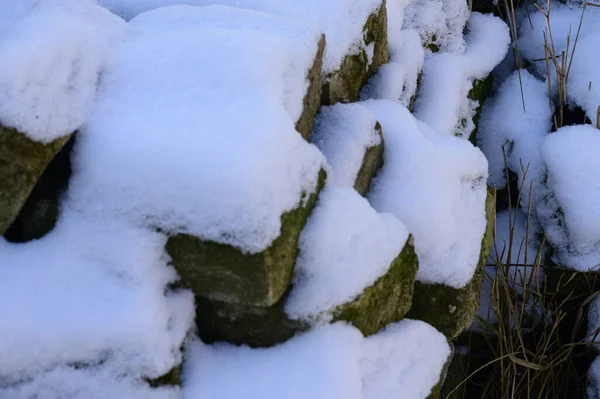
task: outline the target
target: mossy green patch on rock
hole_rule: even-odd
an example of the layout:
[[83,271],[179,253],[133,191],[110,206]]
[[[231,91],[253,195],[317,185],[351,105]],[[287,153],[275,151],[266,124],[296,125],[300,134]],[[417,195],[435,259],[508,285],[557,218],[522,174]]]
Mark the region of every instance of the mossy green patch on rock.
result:
[[169,372],[155,379],[148,379],[146,380],[151,387],[156,388],[163,386],[179,386],[181,382],[181,366],[177,366],[172,368]]
[[313,64],[306,77],[309,83],[308,89],[303,101],[303,108],[302,113],[296,124],[296,129],[308,142],[313,126],[315,117],[319,109],[321,100],[322,90],[322,82],[321,84],[322,73],[323,57],[326,45],[326,40],[323,34],[318,44],[318,49]]
[[377,280],[373,285],[369,287],[355,300],[338,308],[335,313],[335,321],[343,320],[351,323],[362,332],[364,336],[375,334],[387,325],[391,323],[400,321],[409,310],[412,304],[413,291],[415,279],[418,267],[418,262],[411,236],[399,256],[394,260],[386,274]]
[[302,321],[290,319],[284,310],[285,297],[273,306],[265,307],[248,306],[232,304],[216,301],[211,301],[201,297],[196,297],[196,322],[198,335],[204,342],[209,343],[223,341],[239,345],[247,345],[253,347],[269,347],[287,341],[298,331],[304,331],[309,329],[310,325]]
[[332,105],[341,102],[353,102],[358,100],[360,90],[367,84],[369,77],[373,75],[379,67],[389,61],[389,50],[387,38],[387,18],[386,3],[384,0],[381,6],[372,14],[370,15],[363,28],[363,36],[366,46],[373,46],[373,55],[370,61],[365,48],[361,48],[356,54],[349,54],[343,60],[339,68],[331,73],[326,77],[323,87],[321,102],[322,105]]
[[414,112],[414,107],[419,91],[421,87],[422,79],[422,71],[420,71],[417,76],[416,88],[415,92],[411,98],[409,104],[408,108],[411,113]]
[[479,104],[473,117],[473,122],[475,127],[469,138],[472,143],[476,146],[476,138],[478,130],[479,122],[480,117],[484,102],[488,97],[491,91],[493,83],[493,77],[491,73],[483,80],[474,80],[472,89],[468,92],[468,98],[473,101],[478,101]]
[[26,201],[44,170],[57,152],[65,145],[70,136],[65,136],[46,144],[31,140],[23,134],[15,130],[0,126],[0,235],[4,234],[18,216]]
[[195,294],[212,300],[251,306],[271,306],[280,299],[289,286],[297,253],[298,237],[315,203],[318,191],[324,186],[326,174],[321,169],[317,191],[309,196],[307,200],[297,208],[281,216],[281,234],[270,247],[257,254],[246,254],[232,246],[203,240],[194,236],[183,234],[170,237],[167,243],[166,248],[175,268],[181,276],[183,286],[191,289]]
[[436,328],[450,339],[454,339],[470,326],[478,310],[481,287],[484,275],[483,271],[491,248],[493,229],[495,217],[495,189],[489,187],[486,202],[486,209],[487,227],[482,240],[480,256],[477,268],[471,281],[465,286],[461,288],[456,288],[441,284],[427,284],[416,281],[413,301],[413,306],[407,316],[409,318],[423,320]]
[[354,186],[355,190],[364,196],[366,195],[369,190],[371,181],[383,165],[384,142],[381,125],[377,122],[375,126],[375,129],[380,138],[380,142],[378,145],[368,148],[365,153],[362,164],[357,176]]
[[[284,307],[287,294],[279,302],[270,307],[249,306],[213,301],[200,297],[196,297],[196,321],[198,334],[201,339],[208,343],[219,341],[248,345],[252,347],[268,347],[284,342],[292,337],[295,333],[308,330],[311,325],[309,321],[291,319],[285,312]],[[358,298],[338,308],[333,321],[344,320],[349,322],[359,329],[366,336],[374,334],[389,324],[401,320],[410,308],[414,282],[417,270],[417,260],[411,237],[400,255],[394,260],[387,273],[361,294]]]

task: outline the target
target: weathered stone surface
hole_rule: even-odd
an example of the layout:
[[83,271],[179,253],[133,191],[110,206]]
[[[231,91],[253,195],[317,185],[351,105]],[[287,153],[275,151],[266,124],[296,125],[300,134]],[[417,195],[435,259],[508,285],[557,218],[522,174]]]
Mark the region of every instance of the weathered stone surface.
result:
[[61,194],[67,189],[71,171],[70,155],[74,142],[75,136],[72,137],[65,146],[56,154],[45,170],[30,194],[16,219],[6,231],[4,238],[11,242],[19,243],[41,238],[53,229],[59,217],[59,202]]
[[[170,237],[167,243],[166,248],[174,266],[180,275],[184,286],[191,289],[195,294],[212,300],[250,306],[271,306],[280,299],[289,286],[297,253],[297,244],[299,235],[314,205],[318,193],[312,193],[305,204],[292,211],[285,213],[281,218],[281,234],[265,251],[255,254],[245,254],[238,249],[231,246],[214,242],[204,241],[197,237],[183,234]],[[323,187],[325,179],[325,172],[321,170],[317,192]]]
[[430,324],[447,336],[450,340],[454,339],[471,325],[474,317],[477,313],[479,306],[480,291],[484,276],[483,272],[491,246],[495,213],[495,190],[488,187],[488,193],[486,203],[487,227],[482,241],[480,259],[472,280],[464,287],[459,289],[441,284],[427,284],[416,281],[413,302],[413,306],[407,316],[409,318],[422,320]]
[[62,137],[48,144],[33,141],[20,132],[0,126],[0,235],[3,235],[19,214],[32,190],[45,169],[54,156],[65,144],[70,136]]
[[[284,311],[285,297],[276,304],[269,307],[246,306],[208,300],[199,296],[196,301],[197,311],[196,323],[199,337],[206,342],[225,341],[236,344],[244,344],[254,347],[263,347],[272,346],[290,339],[296,332],[308,330],[310,326],[307,322],[290,319]],[[344,320],[349,322],[359,329],[366,336],[374,334],[390,323],[400,321],[410,308],[414,282],[417,270],[417,260],[411,237],[400,255],[395,259],[387,273],[353,301],[338,308],[332,321]]]
[[303,100],[303,108],[302,113],[299,119],[296,123],[296,130],[301,133],[304,138],[308,141],[313,127],[315,117],[319,109],[321,100],[322,90],[322,85],[321,81],[322,77],[322,72],[323,58],[326,45],[326,40],[324,34],[319,41],[318,48],[312,68],[308,71],[307,78],[309,84],[306,95]]
[[179,386],[181,382],[181,365],[174,367],[168,372],[162,376],[151,380],[146,380],[151,387],[156,388],[164,386]]
[[369,287],[355,300],[347,304],[340,306],[336,312],[335,320],[344,320],[349,322],[361,331],[364,336],[375,334],[387,325],[401,320],[411,307],[415,280],[418,267],[418,262],[414,247],[412,235],[401,253],[393,262],[386,274]]
[[372,180],[383,165],[384,142],[381,125],[377,122],[375,128],[380,138],[380,142],[378,145],[368,148],[364,155],[363,162],[357,176],[354,186],[355,190],[364,196],[368,193],[370,186]]
[[298,331],[304,331],[309,329],[310,325],[301,321],[289,319],[284,310],[285,297],[273,306],[267,307],[246,306],[208,300],[201,297],[196,297],[196,322],[198,335],[204,342],[209,343],[223,341],[241,345],[248,345],[252,347],[269,347],[287,341]]
[[418,73],[417,78],[416,88],[415,92],[411,98],[409,104],[408,108],[411,113],[414,111],[414,106],[421,87],[422,77],[422,71]]
[[375,73],[378,67],[389,61],[389,51],[387,37],[387,22],[386,1],[383,1],[381,6],[368,19],[363,29],[364,41],[367,46],[372,45],[374,46],[372,59],[370,64],[366,49],[362,48],[357,54],[346,55],[339,69],[329,74],[325,80],[321,101],[323,105],[332,105],[339,102],[353,102],[358,100],[360,90],[367,84],[369,77]]

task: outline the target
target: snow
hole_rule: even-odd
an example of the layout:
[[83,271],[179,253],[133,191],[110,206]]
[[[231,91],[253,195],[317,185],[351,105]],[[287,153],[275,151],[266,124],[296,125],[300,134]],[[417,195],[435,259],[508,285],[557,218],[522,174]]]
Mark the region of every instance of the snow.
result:
[[544,198],[538,202],[537,211],[549,241],[556,249],[555,261],[562,265],[568,266],[580,271],[597,268],[600,263],[600,210],[597,205],[600,200],[600,161],[597,155],[600,147],[600,135],[598,130],[588,125],[565,126],[545,139],[542,148],[543,161],[547,168],[548,176]]
[[304,0],[300,2],[296,0],[130,0],[126,2],[119,0],[99,0],[100,4],[126,19],[130,19],[142,12],[164,6],[177,4],[200,5],[225,5],[266,12],[295,19],[301,22],[315,26],[327,36],[327,50],[324,61],[323,68],[324,74],[328,74],[339,68],[344,57],[349,54],[354,54],[361,48],[365,47],[363,36],[363,28],[369,16],[382,4],[382,0]]
[[369,338],[363,338],[358,330],[344,323],[320,326],[281,345],[264,349],[254,349],[223,344],[205,345],[197,341],[188,346],[184,370],[183,399],[242,398],[276,399],[284,396],[288,399],[304,398],[323,399],[337,398],[356,399],[426,398],[439,380],[442,368],[450,354],[450,348],[444,336],[425,323],[418,321],[404,320]]
[[378,214],[361,195],[352,188],[328,186],[321,192],[316,206],[299,238],[299,255],[296,262],[293,288],[285,305],[286,312],[294,318],[306,318],[334,311],[337,306],[350,302],[360,295],[364,289],[372,285],[389,270],[392,263],[402,250],[408,238],[408,232],[405,226],[390,214]]
[[[567,83],[567,94],[569,103],[573,103],[583,108],[595,126],[597,118],[597,111],[600,101],[600,72],[596,66],[600,61],[597,44],[600,39],[600,8],[588,6],[585,11],[578,40],[574,53],[573,49],[582,14],[582,7],[551,1],[550,6],[550,24],[555,52],[558,55],[567,48],[567,43],[570,31],[570,43],[567,56],[567,62],[572,62]],[[538,72],[544,77],[548,76],[544,47],[544,34],[549,35],[547,22],[545,16],[537,10],[525,21],[520,26],[519,50],[523,57],[529,60],[534,60],[533,64]],[[550,77],[553,95],[558,94],[556,70],[550,61]],[[547,9],[545,3],[542,8]]]
[[[421,43],[419,35],[416,30],[403,30],[399,36],[398,43],[396,48],[390,48],[390,62],[379,67],[376,73],[362,91],[361,96],[361,100],[374,99],[387,99],[400,101],[404,106],[409,106],[411,100],[415,94],[417,89],[417,80],[423,66],[425,53]],[[391,29],[390,25],[387,29]]]
[[[478,13],[472,13],[469,24],[469,32],[466,37],[466,47],[465,51],[441,52],[435,53],[426,58],[423,69],[423,74],[421,88],[415,104],[415,116],[440,133],[455,134],[468,138],[474,127],[472,120],[475,110],[479,104],[466,97],[473,86],[473,80],[480,80],[485,78],[492,70],[498,64],[503,60],[507,53],[510,40],[508,28],[502,20],[491,15],[485,15]],[[468,125],[460,130],[461,119]]]
[[593,399],[598,399],[600,396],[600,355],[592,363],[589,369],[588,374],[589,381],[587,389],[588,398]]
[[541,190],[539,186],[544,172],[541,150],[541,144],[551,129],[553,111],[550,107],[547,84],[537,79],[525,70],[513,72],[502,84],[494,97],[486,102],[481,114],[477,140],[479,146],[486,156],[489,163],[489,175],[488,184],[502,190],[506,185],[506,165],[513,172],[517,174],[519,181],[519,187],[523,187],[521,201],[523,208],[528,210],[529,202],[529,190],[532,185],[534,199]]
[[[589,304],[588,317],[588,323],[587,338],[588,342],[593,343],[597,350],[599,346],[600,342],[600,298],[596,296]],[[600,378],[600,373],[595,376]],[[600,372],[598,369],[597,373]]]
[[247,32],[258,32],[274,36],[287,41],[286,45],[288,64],[283,72],[285,88],[285,107],[295,122],[299,120],[303,109],[303,99],[310,83],[306,78],[314,63],[321,34],[318,29],[309,27],[292,19],[262,12],[224,6],[216,6],[196,7],[183,5],[160,8],[160,9],[143,13],[133,20],[133,27],[142,26],[142,31],[151,25],[160,30],[184,29],[193,29],[200,26],[204,28],[217,28]]
[[[155,378],[164,374],[181,361],[180,346],[193,320],[193,297],[189,292],[164,290],[166,286],[177,279],[174,269],[167,267],[167,257],[164,251],[165,237],[157,233],[136,228],[111,220],[98,220],[69,210],[68,205],[54,230],[42,239],[23,244],[13,244],[0,240],[0,317],[3,326],[0,332],[0,382],[6,386],[34,377],[43,372],[58,373],[59,377],[67,372],[58,366],[77,363],[90,364],[101,362],[112,365],[115,373],[139,378],[144,377]],[[41,382],[31,381],[34,387],[51,378],[49,374],[40,374]]]
[[33,398],[56,399],[105,399],[109,398],[122,399],[179,399],[181,395],[179,387],[164,387],[152,388],[145,382],[118,375],[118,368],[111,369],[111,366],[100,366],[77,369],[73,367],[58,367],[16,386],[4,389],[0,388],[0,396],[4,398],[17,399],[29,399]]
[[423,43],[428,44],[433,42],[439,47],[441,51],[460,51],[464,50],[463,29],[467,22],[469,17],[469,13],[467,2],[452,0],[413,0],[405,10],[404,28],[417,29],[419,32]]
[[98,215],[119,216],[140,224],[154,226],[170,233],[186,232],[208,240],[233,245],[248,253],[262,252],[280,233],[282,214],[299,206],[302,196],[315,191],[319,172],[325,159],[315,146],[307,143],[294,128],[295,121],[286,110],[286,69],[290,64],[292,42],[276,36],[257,32],[188,25],[195,17],[204,18],[204,10],[192,6],[161,9],[133,20],[130,38],[121,47],[111,66],[104,75],[94,112],[76,144],[71,199],[75,206]]
[[434,132],[425,124],[416,120],[404,106],[389,100],[370,100],[362,104],[374,112],[382,126],[385,144],[384,153],[385,163],[369,194],[369,200],[377,211],[392,213],[405,224],[415,240],[415,249],[419,259],[418,280],[427,283],[440,283],[459,288],[467,284],[474,273],[480,253],[481,240],[486,226],[485,208],[487,169],[488,165],[484,155],[468,141],[455,137]]
[[87,119],[95,97],[99,76],[114,45],[123,33],[125,23],[90,0],[64,0],[16,1],[2,0],[1,4],[0,21],[0,124],[20,131],[32,140],[47,143],[76,131]]
[[339,104],[321,107],[320,112],[317,116],[311,137],[311,142],[315,144],[324,155],[332,170],[328,177],[328,182],[333,185],[353,187],[363,163],[364,157],[367,150],[381,143],[381,137],[375,128],[377,121],[373,113],[357,103]]

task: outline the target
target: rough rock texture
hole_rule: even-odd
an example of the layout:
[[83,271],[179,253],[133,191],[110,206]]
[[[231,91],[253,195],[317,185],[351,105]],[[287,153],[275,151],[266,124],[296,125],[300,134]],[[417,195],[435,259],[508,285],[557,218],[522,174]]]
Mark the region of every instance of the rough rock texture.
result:
[[18,216],[26,201],[46,167],[55,155],[67,142],[70,136],[65,136],[47,144],[33,141],[23,134],[12,129],[5,128],[0,125],[0,235],[4,234]]
[[389,61],[389,52],[387,36],[387,22],[386,1],[383,1],[379,9],[369,17],[363,29],[364,41],[367,46],[374,45],[373,56],[370,63],[365,47],[356,54],[350,54],[345,57],[339,69],[329,74],[325,80],[321,101],[323,105],[332,105],[339,102],[353,102],[358,100],[360,90],[367,84],[368,80],[376,71],[378,67]]
[[348,321],[360,330],[364,336],[375,334],[388,324],[401,320],[411,307],[415,279],[418,267],[418,260],[414,248],[412,235],[399,256],[394,260],[387,273],[375,282],[373,286],[369,287],[355,300],[338,308],[335,319]]
[[321,79],[322,73],[323,57],[326,45],[326,40],[324,34],[319,41],[317,53],[312,67],[309,71],[306,78],[309,82],[307,92],[303,100],[303,108],[302,113],[299,119],[296,123],[296,130],[301,133],[304,138],[308,141],[312,130],[315,117],[319,109],[322,93],[322,88]]
[[[172,259],[172,263],[180,275],[184,286],[191,289],[195,295],[217,301],[250,306],[271,306],[280,299],[289,286],[297,253],[297,244],[299,235],[316,201],[317,193],[312,193],[304,205],[281,216],[281,234],[265,251],[255,254],[246,254],[232,246],[203,240],[194,236],[182,234],[170,237],[165,248]],[[317,192],[323,187],[326,176],[325,171],[320,171]]]
[[493,75],[490,73],[485,79],[481,80],[474,80],[472,89],[468,92],[468,98],[474,101],[478,101],[479,104],[473,117],[473,121],[475,128],[468,139],[476,146],[476,140],[478,129],[478,124],[483,106],[484,102],[488,97],[491,91],[493,83]]
[[[244,344],[254,347],[267,347],[289,340],[296,332],[308,330],[311,326],[307,322],[290,319],[284,310],[285,297],[276,304],[269,307],[246,306],[208,300],[204,298],[196,298],[196,321],[199,337],[206,342],[225,341],[236,344]],[[374,334],[390,323],[400,321],[411,307],[413,289],[417,268],[417,259],[411,237],[400,254],[393,262],[388,272],[352,302],[339,307],[335,314],[333,321],[346,320],[358,328],[366,336]]]
[[453,340],[471,325],[472,321],[478,310],[481,286],[483,279],[483,272],[491,246],[495,214],[495,189],[488,187],[488,193],[486,203],[487,227],[482,241],[481,252],[478,266],[471,281],[465,287],[458,289],[440,284],[427,284],[416,281],[413,302],[413,306],[407,316],[409,318],[422,320],[430,324],[448,337],[448,339]]
[[411,113],[414,111],[414,106],[421,87],[422,77],[422,72],[419,72],[417,76],[417,81],[416,88],[415,92],[411,98],[409,103],[408,108]]
[[66,191],[71,173],[70,155],[75,139],[75,134],[60,151],[54,157],[45,170],[30,194],[16,219],[5,233],[4,238],[10,242],[21,243],[41,238],[53,229],[59,217],[59,204],[60,196]]
[[276,304],[270,307],[246,306],[208,300],[197,296],[196,301],[196,321],[198,336],[206,343],[222,341],[240,345],[244,344],[253,347],[269,347],[287,341],[298,331],[305,331],[309,329],[310,325],[301,321],[289,319],[284,310],[285,297]]
[[383,165],[384,142],[381,125],[377,122],[374,129],[377,131],[380,138],[380,143],[373,147],[368,148],[364,156],[362,164],[357,176],[354,186],[355,190],[364,196],[368,193],[370,186],[372,180]]

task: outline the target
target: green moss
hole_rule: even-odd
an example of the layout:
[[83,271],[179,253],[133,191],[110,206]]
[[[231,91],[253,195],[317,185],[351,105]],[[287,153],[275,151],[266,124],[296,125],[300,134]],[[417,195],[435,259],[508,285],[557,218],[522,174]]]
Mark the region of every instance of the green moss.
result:
[[339,307],[335,314],[335,320],[342,320],[350,322],[366,336],[375,334],[387,325],[401,320],[411,307],[415,277],[418,267],[418,261],[414,249],[412,237],[410,237],[400,255],[394,260],[387,273],[369,287],[355,300]]
[[321,102],[322,105],[332,105],[341,102],[353,102],[358,100],[360,91],[366,84],[370,76],[375,73],[378,67],[389,61],[389,51],[387,39],[387,15],[384,1],[377,11],[370,15],[364,26],[363,30],[364,40],[367,45],[374,44],[373,57],[372,61],[369,65],[369,60],[365,49],[361,49],[357,54],[347,55],[343,60],[339,68],[331,73],[326,78],[323,87]]
[[447,336],[450,340],[454,339],[467,328],[471,325],[473,318],[477,313],[479,306],[479,298],[483,276],[483,272],[492,243],[493,226],[495,217],[495,190],[489,187],[486,203],[487,228],[482,240],[480,257],[477,268],[471,281],[464,287],[459,289],[441,284],[427,284],[416,281],[413,302],[413,306],[407,316],[409,318],[422,320],[430,324]]
[[151,387],[156,388],[163,386],[179,386],[181,382],[181,366],[174,367],[168,372],[166,374],[155,379],[148,379],[146,380]]
[[471,100],[480,102],[473,117],[473,121],[475,128],[471,134],[469,140],[476,146],[476,138],[478,130],[478,126],[482,108],[485,101],[489,95],[491,91],[493,83],[493,77],[490,73],[485,79],[481,80],[474,80],[472,89],[469,91],[468,98]]
[[377,131],[380,138],[380,142],[378,145],[368,148],[365,154],[362,165],[357,175],[354,187],[361,195],[365,196],[369,190],[371,181],[383,165],[383,158],[384,144],[381,125],[377,122],[374,129]]
[[326,40],[324,35],[322,35],[318,44],[318,49],[313,64],[306,77],[309,83],[309,86],[306,94],[303,100],[303,109],[300,117],[296,124],[296,129],[308,142],[313,126],[315,117],[319,109],[322,93],[322,86],[321,82],[322,74],[323,57],[326,45]]
[[47,165],[68,140],[70,136],[62,137],[48,144],[44,144],[31,140],[16,130],[4,128],[0,124],[0,235],[4,234],[18,216],[27,199]]
[[422,81],[422,71],[420,71],[417,76],[417,83],[415,92],[411,98],[410,101],[408,108],[411,113],[414,111],[414,106],[420,89]]
[[423,47],[427,49],[428,49],[434,53],[440,52],[440,48],[437,43],[437,37],[434,33],[430,38],[426,39],[423,43]]
[[191,289],[195,294],[212,300],[251,306],[270,306],[276,303],[288,288],[292,275],[297,252],[298,237],[314,205],[318,191],[323,187],[326,175],[324,171],[320,171],[317,192],[310,195],[304,206],[300,205],[297,209],[283,214],[281,220],[281,234],[265,251],[255,254],[247,254],[229,245],[206,241],[194,236],[183,234],[170,237],[167,243],[166,248],[174,266],[181,277],[183,286]]

